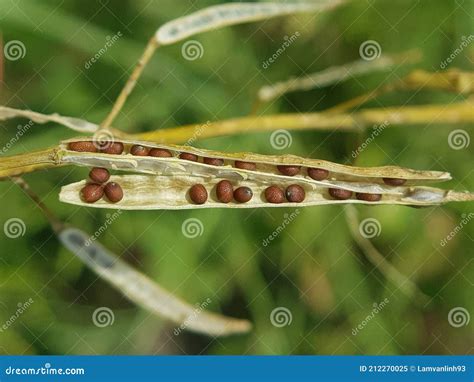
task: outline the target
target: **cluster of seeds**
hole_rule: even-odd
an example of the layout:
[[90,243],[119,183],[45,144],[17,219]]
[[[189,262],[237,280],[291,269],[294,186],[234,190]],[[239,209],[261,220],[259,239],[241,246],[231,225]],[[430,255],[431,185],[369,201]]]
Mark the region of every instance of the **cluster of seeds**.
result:
[[[81,152],[98,152],[119,155],[124,152],[124,144],[120,142],[106,142],[99,145],[91,141],[78,141],[68,143],[68,149]],[[162,148],[156,148],[135,144],[130,147],[129,153],[134,156],[169,157],[175,156],[170,150]],[[307,167],[306,174],[312,179],[318,181],[322,181],[329,178],[330,173],[327,169]],[[279,173],[286,176],[295,176],[303,172],[301,166],[295,165],[277,165],[276,167]],[[257,163],[238,160],[234,160],[233,164],[235,168],[253,171],[257,170]],[[209,157],[202,157],[202,163],[214,166],[223,166],[225,163],[224,159]],[[407,179],[389,178],[382,178],[383,182],[387,185],[396,187],[404,185]],[[195,154],[187,152],[179,152],[176,157],[185,160],[195,162],[199,162],[199,156]],[[334,196],[330,193],[334,198],[343,200],[351,198],[353,194],[343,193],[339,192],[339,196]],[[366,200],[364,194],[361,194],[360,200]],[[371,202],[376,200],[367,200]],[[371,196],[367,198],[373,199]]]
[[[253,192],[249,187],[243,186],[239,187],[234,190],[234,188],[231,182],[227,180],[222,180],[216,185],[215,190],[217,198],[220,202],[224,203],[228,203],[234,200],[238,203],[246,203],[251,200],[253,196]],[[189,196],[192,201],[196,204],[204,204],[208,199],[208,193],[204,185],[200,184],[194,184],[189,190]]]
[[123,191],[120,185],[115,182],[108,182],[110,175],[109,171],[104,168],[99,168],[97,167],[90,170],[89,177],[92,182],[88,182],[80,191],[81,197],[86,203],[94,203],[104,196],[112,203],[116,203],[123,199]]

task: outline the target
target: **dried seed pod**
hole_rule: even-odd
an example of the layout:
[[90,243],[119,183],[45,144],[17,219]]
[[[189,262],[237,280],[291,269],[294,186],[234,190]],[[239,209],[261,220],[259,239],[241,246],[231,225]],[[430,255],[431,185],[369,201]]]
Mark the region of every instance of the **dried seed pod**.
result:
[[294,176],[300,172],[301,166],[283,165],[278,165],[277,168],[283,175],[290,176]]
[[172,157],[172,153],[169,150],[160,148],[151,148],[148,154],[149,156],[156,157]]
[[256,170],[256,164],[252,162],[249,162],[236,160],[235,163],[234,162],[236,168],[248,170]]
[[97,152],[97,148],[93,141],[77,141],[75,142],[69,142],[68,145],[68,149],[72,151],[83,152]]
[[147,147],[140,145],[133,145],[130,150],[130,154],[131,154],[135,156],[147,156],[149,152],[149,150]]
[[203,163],[210,165],[216,166],[220,166],[224,165],[224,160],[220,158],[214,158],[204,157],[203,159]]
[[328,191],[331,196],[335,199],[342,200],[346,200],[351,198],[353,194],[353,192],[348,190],[335,188],[329,188]]
[[223,203],[228,203],[233,200],[233,187],[231,182],[227,180],[223,180],[216,184],[216,195],[218,200]]
[[123,153],[124,149],[124,147],[123,143],[119,142],[108,142],[100,146],[100,152],[104,153],[109,154],[119,155]]
[[93,181],[100,184],[108,181],[110,177],[110,175],[109,171],[105,168],[94,167],[89,173],[89,178]]
[[356,193],[356,197],[358,200],[362,200],[370,202],[377,202],[381,200],[382,199],[382,195],[381,194],[363,193]]
[[109,201],[113,203],[116,203],[122,200],[123,196],[123,192],[122,188],[118,183],[114,182],[110,182],[105,185],[104,190],[106,196]]
[[304,188],[299,185],[295,184],[293,184],[287,187],[285,192],[286,198],[289,202],[300,203],[304,201],[305,197],[305,192]]
[[406,179],[392,178],[383,178],[383,180],[386,185],[395,186],[401,186],[405,184],[406,183]]
[[329,171],[319,168],[308,168],[307,171],[308,176],[315,180],[320,181],[327,179],[329,175]]
[[242,186],[244,187],[240,187],[235,190],[233,195],[235,200],[240,203],[245,203],[251,200],[253,196],[253,194],[252,190],[248,187]]
[[201,184],[196,184],[191,187],[189,191],[189,195],[192,201],[196,204],[203,204],[207,201],[208,197],[208,194],[206,188]]
[[198,160],[198,156],[194,154],[185,152],[182,152],[179,156],[180,159],[182,159],[190,161],[197,162]]
[[270,203],[275,204],[279,204],[285,202],[285,195],[282,189],[277,186],[273,185],[265,189],[264,193],[265,195],[265,199]]
[[93,183],[88,184],[82,188],[80,192],[82,200],[87,203],[93,203],[97,201],[103,197],[104,191],[101,185]]

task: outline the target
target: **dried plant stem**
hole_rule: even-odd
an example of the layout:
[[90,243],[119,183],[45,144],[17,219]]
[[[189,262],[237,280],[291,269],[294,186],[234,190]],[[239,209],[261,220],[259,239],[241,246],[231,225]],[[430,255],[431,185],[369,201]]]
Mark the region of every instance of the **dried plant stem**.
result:
[[351,131],[356,132],[372,126],[384,123],[390,125],[413,125],[474,123],[474,106],[472,102],[465,102],[443,105],[405,106],[398,107],[365,109],[351,114],[306,113],[273,115],[269,116],[254,116],[213,122],[203,129],[201,124],[196,124],[129,135],[128,137],[146,140],[159,143],[178,143],[185,142],[191,138],[198,139],[254,132],[274,131],[280,129],[292,130]]
[[57,148],[51,148],[40,151],[24,153],[23,154],[5,157],[0,157],[0,179],[17,176],[27,173],[55,167],[62,166],[57,155]]
[[326,110],[325,112],[335,114],[347,111],[370,101],[384,94],[398,90],[406,91],[426,89],[447,91],[462,94],[468,94],[474,92],[474,73],[462,71],[455,69],[449,71],[438,73],[433,73],[421,70],[415,70],[404,78],[380,87],[369,92],[339,104]]
[[352,236],[355,241],[363,251],[367,258],[386,278],[392,282],[406,295],[410,298],[414,298],[418,299],[422,302],[428,301],[428,297],[424,293],[420,291],[416,284],[400,272],[389,262],[382,255],[375,247],[370,240],[361,235],[359,229],[360,222],[358,217],[356,208],[351,205],[345,205],[345,216]]
[[126,85],[125,85],[114,104],[112,109],[108,115],[102,123],[100,127],[102,129],[108,129],[111,125],[121,110],[131,92],[132,92],[138,80],[146,66],[154,54],[159,45],[154,37],[149,40],[149,41],[138,63],[127,81]]

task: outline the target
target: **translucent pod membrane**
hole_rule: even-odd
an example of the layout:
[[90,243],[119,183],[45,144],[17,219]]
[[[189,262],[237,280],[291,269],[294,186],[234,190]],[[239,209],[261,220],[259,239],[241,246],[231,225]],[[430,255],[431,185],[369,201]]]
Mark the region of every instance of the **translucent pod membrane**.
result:
[[[453,192],[434,188],[422,187],[405,187],[402,194],[382,194],[379,199],[375,201],[361,200],[356,193],[349,192],[350,196],[342,200],[338,200],[328,188],[323,186],[306,182],[299,182],[294,179],[284,179],[261,181],[247,179],[238,181],[231,181],[234,190],[240,187],[247,187],[251,190],[253,195],[251,199],[243,204],[234,199],[228,203],[220,202],[216,194],[216,185],[223,179],[215,176],[187,175],[132,175],[112,176],[110,180],[119,184],[123,188],[124,196],[120,202],[113,204],[103,199],[93,203],[85,203],[81,197],[81,190],[86,185],[86,181],[77,182],[63,187],[60,193],[60,200],[65,203],[98,208],[109,208],[135,210],[153,210],[157,209],[168,210],[194,209],[201,208],[245,208],[313,206],[345,203],[379,205],[385,204],[419,206],[431,206],[453,201],[465,201],[474,200],[474,194]],[[301,203],[284,202],[279,204],[270,203],[265,196],[265,190],[271,186],[277,186],[284,190],[295,183],[304,189],[305,197]],[[190,195],[190,189],[197,184],[202,185],[206,190],[208,196],[204,203],[198,204],[193,201]]]
[[215,336],[223,336],[248,332],[251,328],[250,322],[242,319],[236,319],[209,312],[201,309],[198,311],[195,306],[189,304],[176,297],[144,275],[137,271],[114,255],[98,242],[80,230],[72,227],[68,227],[61,230],[58,234],[60,241],[72,252],[96,273],[115,287],[133,302],[155,314],[170,320],[188,330]]
[[157,43],[163,45],[169,45],[200,33],[227,26],[263,20],[275,17],[305,12],[324,11],[340,5],[346,2],[345,0],[314,0],[310,2],[280,3],[232,3],[214,6],[209,7],[186,16],[176,19],[165,24],[158,29],[155,35]]
[[[120,140],[124,147],[122,154],[118,155],[109,154],[95,150],[97,152],[78,152],[70,149],[78,139],[61,142],[58,157],[63,164],[69,163],[83,166],[100,167],[131,172],[160,175],[188,174],[199,175],[212,175],[220,178],[239,179],[247,179],[261,182],[270,179],[289,179],[327,187],[340,186],[356,192],[389,193],[401,194],[405,189],[398,186],[409,186],[432,182],[446,181],[452,179],[448,172],[429,171],[422,171],[394,166],[374,167],[360,167],[348,166],[323,160],[301,158],[293,155],[265,155],[245,152],[241,153],[231,153],[200,149],[188,146],[156,144],[148,141],[126,140]],[[141,156],[133,155],[133,147],[139,145],[149,149],[156,148],[169,151],[170,157],[155,157],[148,155]],[[318,177],[311,176],[311,169],[317,169],[326,171],[328,176]],[[237,162],[244,162],[254,164],[253,169],[239,168]],[[298,168],[295,175],[289,176],[285,170],[285,166]],[[220,165],[207,164],[209,158],[218,159]],[[195,157],[195,160],[183,159],[183,157]],[[81,139],[82,143],[88,139]]]

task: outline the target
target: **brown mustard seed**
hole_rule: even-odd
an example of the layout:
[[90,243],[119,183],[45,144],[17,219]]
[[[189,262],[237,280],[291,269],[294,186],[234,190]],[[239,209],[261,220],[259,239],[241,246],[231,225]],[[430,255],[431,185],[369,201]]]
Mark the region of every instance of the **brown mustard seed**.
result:
[[265,195],[265,199],[270,203],[275,204],[279,204],[285,202],[285,195],[282,189],[281,189],[277,186],[273,185],[265,189],[264,193]]
[[371,202],[377,202],[381,200],[382,196],[381,194],[363,193],[356,193],[356,197],[359,201],[360,200]]
[[228,203],[233,200],[233,187],[231,182],[227,180],[223,180],[216,184],[216,195],[218,200],[223,203]]
[[68,143],[68,149],[72,151],[83,152],[97,152],[97,148],[94,143],[95,142],[89,141],[79,141],[77,142],[72,142]]
[[94,169],[93,167],[89,173],[89,178],[93,181],[100,184],[108,181],[110,177],[110,175],[109,171],[105,168],[101,168],[95,167]]
[[131,154],[135,156],[147,156],[149,152],[149,150],[147,147],[140,145],[133,145],[130,150],[130,154]]
[[82,200],[87,203],[93,203],[97,201],[103,197],[104,191],[101,185],[93,183],[89,183],[89,184],[82,188],[80,192]]
[[308,176],[309,176],[313,179],[319,181],[327,179],[329,175],[329,171],[319,168],[308,168],[307,170]]
[[224,160],[220,158],[212,158],[204,157],[203,159],[203,163],[210,165],[217,166],[223,166],[224,164]]
[[109,142],[102,145],[101,146],[100,150],[102,153],[118,155],[122,154],[124,150],[124,145],[120,142]]
[[114,182],[110,182],[105,185],[104,190],[106,196],[109,201],[113,203],[116,203],[122,200],[123,196],[123,191],[121,187],[118,183]]
[[240,169],[251,170],[255,170],[256,168],[256,164],[251,162],[239,161],[235,161],[235,167],[239,168]]
[[405,184],[406,183],[406,179],[392,178],[383,178],[383,180],[386,185],[395,186],[401,186]]
[[190,161],[197,162],[198,160],[198,156],[194,154],[190,153],[188,153],[184,152],[179,155],[180,160],[181,159],[182,159]]
[[304,188],[299,185],[294,184],[287,187],[285,192],[286,198],[289,202],[298,203],[300,203],[304,201],[305,197],[305,192]]
[[351,198],[353,194],[353,192],[348,190],[342,189],[333,188],[329,188],[328,191],[331,196],[335,199],[342,200],[346,200]]
[[253,196],[253,194],[252,190],[248,187],[240,187],[235,190],[233,195],[235,200],[240,203],[245,203],[251,200]]
[[300,172],[301,166],[283,165],[278,165],[277,168],[283,175],[290,176],[294,176]]
[[168,150],[167,149],[155,148],[150,149],[150,150],[148,155],[154,157],[172,157],[172,153]]
[[206,188],[201,184],[196,184],[191,187],[189,191],[189,195],[192,201],[196,204],[203,204],[207,201],[208,197],[208,194]]

